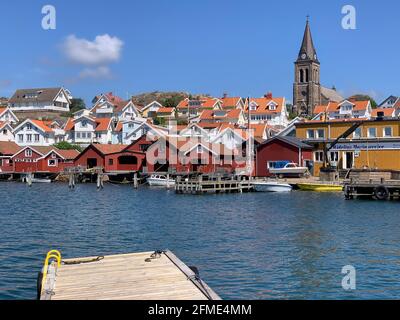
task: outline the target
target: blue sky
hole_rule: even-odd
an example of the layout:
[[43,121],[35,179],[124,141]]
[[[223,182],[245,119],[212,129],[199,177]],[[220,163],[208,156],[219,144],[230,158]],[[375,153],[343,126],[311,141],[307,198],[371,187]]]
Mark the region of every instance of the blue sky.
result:
[[[224,91],[233,95],[258,97],[270,90],[276,96],[284,96],[292,100],[293,65],[300,47],[307,15],[309,14],[314,41],[321,63],[321,82],[328,87],[335,85],[345,96],[358,92],[367,93],[380,100],[391,94],[400,94],[398,75],[400,67],[398,56],[400,44],[397,40],[399,27],[397,22],[400,5],[398,1],[382,0],[378,2],[355,0],[344,1],[290,0],[271,1],[265,0],[230,1],[226,0],[166,0],[126,1],[57,0],[37,1],[14,0],[1,2],[0,96],[10,96],[17,88],[65,86],[71,90],[74,96],[83,97],[88,103],[95,94],[111,91],[125,98],[131,94],[157,90],[162,91],[177,90],[221,96]],[[341,10],[345,4],[351,4],[357,9],[357,30],[344,30],[341,26],[342,15]],[[42,7],[47,4],[55,6],[57,13],[57,30],[42,30]],[[93,60],[77,57],[81,52],[69,52],[88,42],[99,45],[97,55]],[[110,42],[116,49],[112,52],[103,46]],[[95,42],[96,37],[107,35],[103,42]]]

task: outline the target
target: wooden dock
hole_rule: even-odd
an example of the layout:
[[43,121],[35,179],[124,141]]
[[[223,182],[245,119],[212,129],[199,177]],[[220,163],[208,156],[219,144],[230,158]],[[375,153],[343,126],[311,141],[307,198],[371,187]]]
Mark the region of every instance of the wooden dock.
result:
[[250,180],[243,180],[239,177],[234,177],[227,179],[223,179],[220,177],[204,180],[202,176],[200,176],[196,179],[188,179],[182,180],[181,177],[177,177],[175,188],[177,194],[205,194],[212,193],[216,194],[223,193],[237,193],[250,192],[254,191],[253,185]]
[[152,252],[118,255],[62,260],[50,252],[48,257],[56,259],[52,263],[45,264],[41,286],[39,290],[41,300],[220,300],[219,296],[201,280],[195,272],[181,261],[171,251]]
[[400,199],[400,180],[389,180],[381,179],[380,181],[372,180],[364,181],[366,180],[352,180],[345,182],[344,188],[345,198],[349,200],[362,197],[367,197],[383,201],[389,200]]

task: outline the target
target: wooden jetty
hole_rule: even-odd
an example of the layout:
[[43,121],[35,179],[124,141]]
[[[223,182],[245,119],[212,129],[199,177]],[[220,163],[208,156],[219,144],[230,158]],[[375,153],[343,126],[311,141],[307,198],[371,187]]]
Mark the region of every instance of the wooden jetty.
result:
[[344,184],[344,188],[345,198],[349,200],[361,197],[367,197],[383,201],[387,200],[400,199],[400,177],[399,172],[387,170],[355,170],[349,174],[350,179],[346,180]]
[[237,193],[250,192],[254,191],[254,187],[250,180],[245,180],[240,177],[236,176],[232,176],[231,178],[224,178],[220,177],[204,179],[201,175],[196,178],[190,178],[182,180],[182,177],[178,176],[176,180],[175,191],[179,194],[192,194],[223,193]]
[[204,282],[200,278],[196,268],[187,266],[170,251],[151,252],[72,259],[62,260],[61,255],[58,251],[53,250],[48,253],[39,283],[38,296],[41,300],[220,300],[219,296]]

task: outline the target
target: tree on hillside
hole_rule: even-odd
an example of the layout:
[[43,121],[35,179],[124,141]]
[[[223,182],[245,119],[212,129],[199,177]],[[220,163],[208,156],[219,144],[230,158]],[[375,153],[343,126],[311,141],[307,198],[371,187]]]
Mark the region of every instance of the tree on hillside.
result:
[[72,100],[71,98],[71,102],[70,109],[71,113],[73,113],[83,109],[86,109],[86,105],[83,99],[79,98],[73,98]]
[[54,144],[54,148],[55,147],[61,150],[77,150],[78,152],[82,152],[82,150],[81,146],[77,145],[74,145],[66,141],[63,141],[56,144]]
[[376,101],[368,95],[364,94],[358,94],[351,96],[348,100],[353,99],[357,101],[363,101],[370,100],[372,108],[374,109],[377,108],[378,105]]

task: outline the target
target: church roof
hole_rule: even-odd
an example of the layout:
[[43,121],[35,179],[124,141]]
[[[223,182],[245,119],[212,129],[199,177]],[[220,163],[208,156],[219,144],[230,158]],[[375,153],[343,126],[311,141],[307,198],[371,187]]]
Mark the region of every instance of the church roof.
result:
[[[313,43],[313,41],[310,26],[308,18],[307,21],[302,44],[299,52],[299,56],[298,59],[301,60],[312,60],[318,62],[316,49]],[[306,55],[305,59],[301,56]]]
[[344,100],[344,99],[336,90],[327,88],[321,86],[321,94],[327,101],[336,102],[340,102]]

